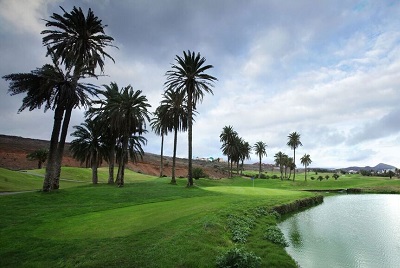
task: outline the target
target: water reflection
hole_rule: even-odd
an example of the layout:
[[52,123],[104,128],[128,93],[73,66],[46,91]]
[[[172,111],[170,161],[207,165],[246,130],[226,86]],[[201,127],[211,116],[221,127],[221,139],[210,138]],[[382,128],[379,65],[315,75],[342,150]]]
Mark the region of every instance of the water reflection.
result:
[[342,195],[340,196],[326,197],[323,204],[292,216],[279,225],[290,245],[286,251],[303,267],[400,267],[400,195]]
[[302,247],[302,241],[299,229],[298,223],[298,219],[294,219],[294,220],[290,222],[289,237],[290,244],[294,246],[292,247],[298,248]]

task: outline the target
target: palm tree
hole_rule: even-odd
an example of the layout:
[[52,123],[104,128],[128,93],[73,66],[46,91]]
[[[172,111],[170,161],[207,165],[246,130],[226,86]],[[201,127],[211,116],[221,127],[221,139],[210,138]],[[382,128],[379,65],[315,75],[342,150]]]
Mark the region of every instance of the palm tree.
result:
[[192,169],[192,127],[193,111],[196,110],[196,103],[202,100],[204,92],[213,94],[211,87],[213,86],[213,82],[217,80],[216,78],[204,72],[214,67],[211,65],[204,65],[206,59],[200,56],[200,53],[194,54],[196,53],[188,51],[187,54],[184,50],[183,57],[176,55],[176,63],[171,66],[172,70],[166,72],[167,80],[165,84],[167,88],[169,88],[180,91],[184,91],[187,97],[188,117],[188,186],[193,186]]
[[27,159],[38,162],[38,169],[41,169],[43,164],[47,159],[48,155],[48,149],[39,149],[32,152],[27,155]]
[[[46,174],[43,185],[43,190],[48,191],[59,188],[59,171],[61,166],[62,154],[64,147],[67,130],[70,117],[70,114],[64,114],[66,107],[88,106],[88,95],[94,95],[95,91],[95,86],[90,84],[79,83],[75,83],[62,71],[53,55],[52,57],[53,65],[47,64],[29,73],[17,73],[4,76],[3,78],[10,81],[9,91],[11,95],[26,93],[27,95],[23,100],[22,105],[17,112],[21,112],[27,108],[31,111],[35,109],[39,109],[44,105],[44,111],[50,109],[54,110],[54,119],[48,158],[48,163],[46,167]],[[60,134],[61,126],[63,131],[62,131],[60,140],[65,141],[59,143],[58,141]],[[58,165],[56,161],[59,161]]]
[[[292,149],[294,153],[293,160],[295,166],[295,159],[296,161],[295,152],[297,147],[302,146],[302,144],[300,140],[300,134],[296,132],[293,132],[288,135],[288,140],[287,145]],[[295,175],[296,171],[294,168],[293,181],[295,180]]]
[[292,157],[288,157],[287,161],[287,165],[289,168],[289,173],[288,180],[290,180],[292,172],[295,168],[296,167],[293,161],[293,158]]
[[97,185],[98,181],[98,168],[102,163],[103,157],[107,155],[106,148],[104,144],[101,139],[102,139],[101,132],[102,134],[101,122],[86,119],[84,123],[79,126],[74,126],[75,131],[70,135],[77,138],[70,143],[70,149],[73,154],[73,157],[82,163],[86,163],[86,167],[91,167],[92,171],[92,183]]
[[[48,164],[46,168],[46,174],[43,185],[43,190],[48,191],[59,188],[59,179],[65,141],[72,111],[75,107],[87,105],[89,97],[93,92],[93,85],[86,87],[79,86],[78,80],[85,77],[93,77],[96,67],[100,67],[102,73],[104,69],[104,61],[106,57],[114,61],[111,56],[104,51],[104,47],[111,46],[113,39],[104,33],[105,26],[89,9],[86,18],[80,8],[74,7],[70,14],[61,8],[64,13],[62,16],[53,12],[50,20],[46,20],[46,26],[51,28],[40,32],[45,35],[42,40],[43,45],[47,46],[48,53],[52,58],[54,67],[44,66],[38,71],[42,73],[47,70],[56,75],[51,77],[38,75],[33,72],[29,74],[15,74],[4,78],[8,80],[18,81],[14,87],[14,93],[28,92],[28,96],[20,109],[31,108],[38,108],[46,102],[45,108],[50,106],[55,112],[53,128],[50,144]],[[30,86],[26,86],[26,80],[36,80]],[[64,65],[64,72],[58,66],[58,60]]]
[[312,162],[311,158],[310,160],[310,155],[308,154],[304,154],[304,156],[300,159],[302,164],[304,165],[305,169],[305,181],[307,181],[307,166],[309,166]]
[[288,156],[280,151],[274,155],[274,160],[276,165],[279,166],[281,175],[281,180],[283,180],[283,169],[285,158],[286,157]]
[[241,139],[240,148],[240,157],[239,157],[241,161],[241,176],[243,173],[243,168],[244,160],[246,159],[250,159],[251,149],[252,149],[250,144],[247,142]]
[[89,8],[86,17],[81,8],[74,7],[70,13],[66,12],[62,7],[60,7],[64,13],[62,16],[55,13],[50,17],[53,20],[45,20],[46,26],[51,28],[41,32],[44,36],[42,40],[44,46],[49,47],[50,53],[54,54],[56,58],[61,60],[61,64],[63,64],[68,72],[79,78],[82,68],[85,68],[90,74],[94,75],[95,70],[98,66],[103,73],[104,71],[104,62],[105,58],[111,59],[114,63],[114,59],[109,54],[105,52],[104,48],[109,47],[116,47],[112,45],[113,38],[105,34],[104,29],[108,26],[102,24],[102,20],[95,16],[92,10]]
[[119,90],[118,86],[115,82],[111,82],[110,85],[103,85],[105,90],[97,90],[97,95],[102,95],[106,98],[92,101],[91,106],[86,114],[87,117],[99,122],[101,120],[101,125],[103,129],[103,141],[108,149],[108,155],[104,158],[108,162],[109,168],[109,173],[108,184],[114,184],[114,171],[116,148],[116,144],[118,136],[116,132],[111,129],[110,115],[108,113],[104,108],[111,100],[119,97]]
[[159,177],[163,177],[163,154],[164,140],[164,136],[167,135],[168,131],[167,127],[165,126],[163,121],[163,117],[161,114],[160,107],[158,107],[154,113],[153,112],[154,116],[151,120],[150,125],[152,129],[156,135],[161,136],[161,141],[160,160],[160,173]]
[[159,106],[160,112],[164,126],[170,131],[174,131],[174,139],[173,160],[171,182],[172,184],[176,184],[175,170],[176,162],[177,138],[178,131],[186,131],[188,127],[188,110],[186,105],[185,96],[184,92],[175,91],[171,89],[167,89],[163,95],[163,98]]
[[146,109],[151,106],[147,103],[147,99],[140,90],[134,91],[130,84],[126,87],[121,89],[119,93],[109,100],[107,102],[102,108],[106,113],[110,123],[110,129],[117,134],[119,147],[120,149],[117,153],[117,160],[119,164],[117,175],[117,182],[118,186],[124,186],[124,171],[127,160],[130,139],[133,134],[141,135],[145,132],[146,120],[150,121],[149,113]]
[[262,158],[264,155],[267,156],[266,149],[267,145],[263,141],[259,141],[255,143],[254,146],[255,153],[259,156],[259,174],[258,178],[262,177],[261,176],[262,166]]
[[235,151],[236,141],[238,136],[237,132],[233,130],[233,127],[229,125],[224,127],[221,134],[220,135],[220,140],[222,144],[221,148],[224,155],[227,155],[228,160],[229,176],[230,177],[232,177],[232,165],[233,159],[232,159],[235,153]]
[[[75,92],[77,83],[80,78],[95,76],[95,70],[98,66],[103,73],[104,71],[104,61],[106,57],[114,61],[114,59],[103,49],[111,45],[113,38],[109,36],[105,35],[104,29],[108,25],[103,25],[101,20],[89,9],[86,17],[81,8],[73,7],[72,11],[68,13],[61,7],[62,11],[64,12],[62,16],[55,13],[50,17],[53,20],[45,20],[47,29],[41,32],[44,36],[42,40],[43,44],[48,47],[48,55],[52,55],[64,65],[67,77],[70,77],[71,83],[69,94],[60,100],[63,104],[57,104],[62,111],[59,111],[61,118],[64,116],[60,139],[57,135],[61,126],[54,124],[50,150],[50,155],[49,160],[50,168],[46,170],[46,175],[43,190],[47,191],[53,188],[58,190],[58,185],[65,140],[72,111],[77,105],[77,101],[75,96],[79,96],[80,101],[86,101],[87,97],[79,92]],[[49,187],[48,181],[52,181],[53,185]],[[65,101],[71,99],[75,101]],[[57,149],[57,153],[52,152]]]

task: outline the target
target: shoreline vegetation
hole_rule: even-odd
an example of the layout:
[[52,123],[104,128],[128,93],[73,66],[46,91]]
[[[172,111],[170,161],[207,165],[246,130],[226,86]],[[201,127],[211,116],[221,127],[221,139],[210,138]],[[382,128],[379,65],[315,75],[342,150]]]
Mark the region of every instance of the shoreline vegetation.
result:
[[[0,267],[38,266],[49,265],[55,267],[82,266],[93,267],[97,266],[124,267],[128,266],[145,267],[216,267],[216,259],[228,251],[243,254],[251,253],[260,258],[261,267],[296,267],[296,262],[284,251],[284,241],[274,240],[277,236],[275,227],[280,218],[322,203],[325,195],[345,193],[400,193],[400,179],[362,177],[358,175],[341,176],[338,180],[308,181],[297,180],[263,179],[252,180],[246,177],[238,177],[219,179],[195,179],[195,187],[186,188],[186,178],[177,178],[177,185],[170,184],[170,177],[157,177],[126,170],[126,184],[122,189],[107,184],[108,168],[99,168],[99,185],[91,184],[91,170],[87,168],[63,167],[60,185],[61,189],[50,194],[39,191],[45,170],[36,169],[23,172],[0,169],[0,192],[34,191],[0,196],[1,217],[0,228]],[[266,234],[272,235],[269,241]]]

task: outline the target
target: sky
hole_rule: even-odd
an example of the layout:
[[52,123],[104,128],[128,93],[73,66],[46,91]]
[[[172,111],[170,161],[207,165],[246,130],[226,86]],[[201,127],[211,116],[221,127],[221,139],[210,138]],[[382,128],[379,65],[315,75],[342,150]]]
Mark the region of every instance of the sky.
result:
[[[317,1],[313,0],[284,1],[278,0],[202,0],[159,0],[155,1],[139,0],[76,0],[72,1],[40,0],[0,0],[0,76],[15,73],[26,73],[50,62],[42,43],[41,31],[45,29],[45,21],[54,13],[62,14],[61,6],[67,11],[71,11],[73,6],[81,7],[85,14],[90,7],[106,26],[105,32],[116,40],[112,43],[119,48],[107,48],[107,52],[115,59],[115,63],[107,59],[105,66],[105,75],[96,80],[85,80],[100,86],[114,82],[120,87],[131,85],[136,90],[141,90],[152,106],[149,110],[153,112],[161,101],[167,72],[175,62],[176,55],[182,56],[184,51],[199,52],[213,68],[207,72],[218,79],[212,89],[214,94],[206,94],[202,103],[197,105],[198,113],[193,128],[193,157],[222,157],[220,135],[224,126],[232,126],[239,136],[251,144],[262,141],[267,144],[267,156],[263,158],[262,163],[273,163],[273,156],[280,151],[292,156],[294,152],[287,145],[288,135],[295,131],[301,134],[302,146],[296,150],[296,163],[299,168],[301,155],[309,154],[312,161],[311,167],[338,168],[352,166],[374,166],[381,162],[400,167],[400,0],[348,0],[344,1],[326,0]],[[17,112],[25,95],[9,96],[7,80],[0,79],[0,134],[19,136],[28,138],[50,140],[54,112],[41,110]],[[144,151],[159,154],[161,138],[151,132],[151,127],[147,125],[149,132],[144,136],[149,140]],[[187,132],[178,135],[177,157],[187,157]],[[72,126],[81,124],[84,120],[84,108],[73,111],[69,134],[73,131]],[[173,133],[166,137],[164,154],[173,155]],[[250,163],[258,162],[258,157],[252,152]],[[66,141],[71,141],[74,137],[68,136]]]

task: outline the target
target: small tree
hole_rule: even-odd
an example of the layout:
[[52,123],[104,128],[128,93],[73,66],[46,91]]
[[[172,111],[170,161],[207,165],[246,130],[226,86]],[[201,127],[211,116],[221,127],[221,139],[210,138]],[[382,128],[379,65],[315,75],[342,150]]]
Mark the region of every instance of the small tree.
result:
[[331,176],[336,180],[339,178],[339,175],[336,173]]
[[38,163],[38,169],[41,169],[43,164],[47,159],[48,155],[48,149],[39,149],[32,152],[30,153],[26,156],[28,160],[35,161],[39,162]]

